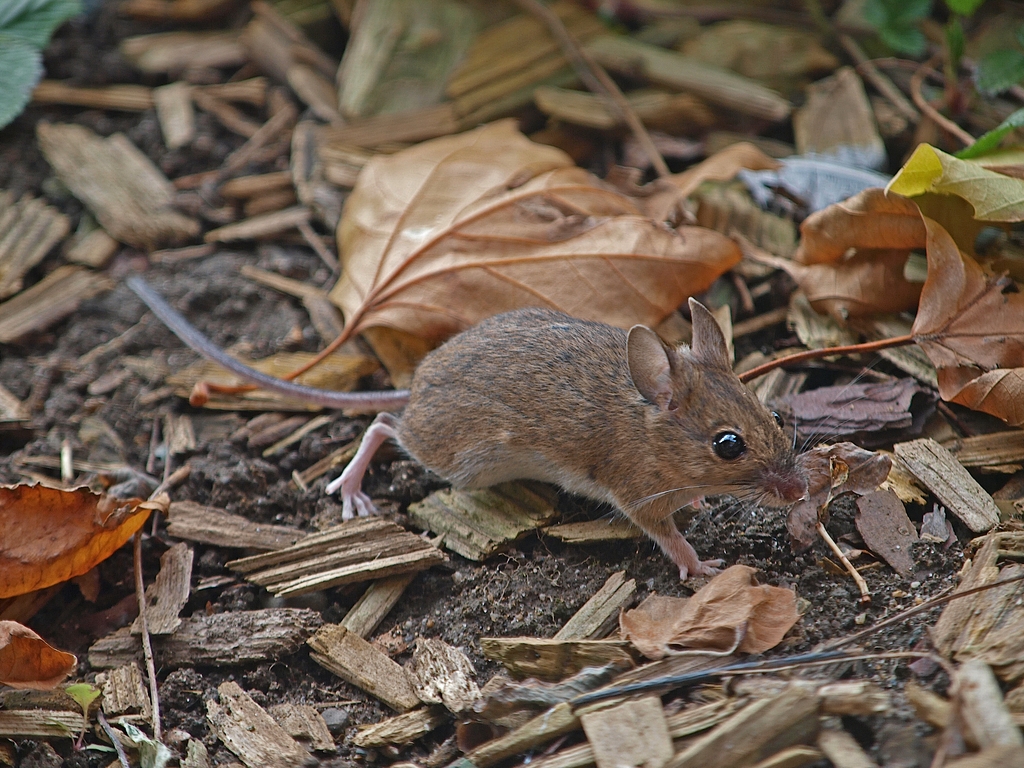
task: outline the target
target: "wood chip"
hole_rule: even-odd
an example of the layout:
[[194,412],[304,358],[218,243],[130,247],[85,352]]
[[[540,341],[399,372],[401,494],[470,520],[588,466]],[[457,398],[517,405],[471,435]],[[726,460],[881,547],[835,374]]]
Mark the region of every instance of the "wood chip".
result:
[[546,681],[558,681],[574,674],[589,666],[602,666],[616,661],[631,664],[636,661],[635,652],[629,642],[618,640],[559,640],[523,637],[519,638],[480,638],[480,644],[484,656],[502,663],[514,677],[521,679],[531,677]]
[[[235,199],[246,199],[282,189],[292,189],[293,183],[290,171],[279,171],[270,173],[238,177],[229,180],[220,186],[219,191],[223,197]],[[307,287],[317,290],[311,286]]]
[[82,302],[112,287],[112,282],[105,276],[75,265],[65,265],[56,269],[39,282],[10,299],[0,304],[0,343],[10,343],[30,333],[44,330],[76,311]]
[[181,757],[180,768],[211,768],[211,763],[207,749],[203,743],[197,739],[193,738],[188,740],[185,756]]
[[843,715],[864,716],[886,714],[892,710],[892,702],[890,694],[871,681],[863,680],[843,680],[821,686],[818,691],[823,713],[830,715]]
[[96,684],[102,691],[102,706],[105,714],[112,717],[124,714],[140,714],[148,720],[151,714],[151,699],[138,664],[133,662],[97,675]]
[[412,663],[406,671],[420,700],[428,704],[442,704],[455,715],[470,709],[481,697],[480,690],[475,681],[476,672],[468,657],[461,651],[438,639],[419,637],[416,642]]
[[205,242],[229,242],[242,240],[261,239],[275,236],[294,228],[300,223],[308,223],[311,218],[311,211],[304,206],[295,206],[283,210],[254,217],[209,231],[204,237]]
[[339,625],[326,625],[307,641],[312,651],[311,658],[330,672],[372,695],[399,712],[405,712],[419,705],[420,701],[404,669],[378,649],[363,639]]
[[517,483],[504,483],[487,489],[475,491],[444,490],[433,493],[421,502],[409,506],[409,516],[414,525],[441,536],[445,547],[469,559],[479,561],[510,545],[525,534],[550,522],[556,514],[550,489],[535,484]]
[[817,742],[817,746],[836,768],[878,768],[877,763],[871,760],[857,742],[847,731],[837,728],[825,728],[820,732]]
[[946,762],[943,768],[1006,768],[1024,766],[1024,747],[1010,745],[993,747],[982,752]]
[[587,713],[581,715],[582,727],[593,750],[597,768],[625,768],[629,767],[662,768],[674,754],[673,747],[660,698],[650,696],[641,699],[628,701],[613,707]]
[[643,534],[640,529],[627,520],[614,518],[606,520],[595,520],[582,522],[558,524],[543,528],[543,533],[570,544],[581,544],[608,541],[630,540],[642,538]]
[[11,191],[0,192],[0,299],[6,298],[22,290],[24,275],[42,261],[54,246],[68,234],[70,226],[69,219],[55,208],[29,195],[23,195],[15,204]]
[[105,139],[81,125],[40,123],[37,128],[38,142],[47,160],[67,187],[90,209],[107,232],[120,241],[151,251],[162,244],[178,242],[198,236],[200,229],[198,221],[174,211],[174,189],[162,172],[123,134],[117,133]]
[[191,68],[223,68],[240,67],[247,60],[239,41],[240,31],[233,30],[221,32],[167,32],[126,38],[120,44],[120,53],[131,63],[143,72],[150,74],[176,74]]
[[698,738],[668,763],[671,768],[706,768],[711,765],[723,768],[750,764],[763,759],[786,747],[807,742],[815,737],[818,731],[818,699],[815,691],[798,686],[793,686],[780,695],[755,701],[705,735]]
[[997,524],[1000,518],[998,509],[991,497],[970,475],[949,451],[930,438],[894,445],[894,451],[915,477],[943,503],[947,509],[965,523],[973,532],[986,532]]
[[618,617],[619,611],[631,600],[636,590],[636,584],[634,579],[625,580],[625,571],[619,571],[611,575],[606,582],[566,623],[554,636],[554,640],[577,640],[596,639],[603,636],[611,628],[609,623]]
[[991,471],[1016,472],[1024,465],[1024,430],[1017,429],[959,439],[946,446],[963,467],[975,467]]
[[[268,659],[278,660],[295,652],[322,623],[319,614],[309,609],[274,608],[211,615],[201,614],[184,619],[175,634],[153,637],[153,645],[158,664],[168,668],[187,666],[222,666],[231,667],[264,661]],[[139,639],[131,635],[127,626],[101,639],[89,647],[88,656],[92,668],[109,669],[143,659]]]
[[97,228],[84,235],[75,237],[64,255],[67,261],[96,269],[103,268],[122,246],[102,228]]
[[174,538],[222,547],[261,551],[279,550],[292,545],[307,535],[303,532],[293,527],[256,523],[242,516],[229,513],[224,510],[188,501],[171,503],[168,518],[168,535]]
[[384,747],[393,744],[409,744],[449,721],[450,716],[443,706],[432,706],[417,709],[370,725],[360,727],[359,732],[352,738],[352,743],[359,747],[366,748]]
[[776,122],[783,120],[789,116],[791,109],[789,102],[777,93],[735,73],[708,65],[695,59],[620,35],[602,35],[588,42],[584,48],[601,64],[614,71],[646,78],[656,84],[688,91],[713,104],[726,107],[737,112]]
[[82,732],[86,726],[82,713],[60,710],[12,710],[8,709],[0,711],[0,738],[51,738],[66,739]]
[[[704,103],[690,94],[674,94],[662,91],[647,90],[630,93],[626,99],[642,121],[652,128],[666,128],[670,124],[686,124],[691,131],[709,127],[714,121],[714,116]],[[618,116],[612,112],[603,98],[595,94],[547,86],[541,86],[534,91],[534,100],[541,111],[560,120],[601,130],[608,130],[621,126]]]
[[181,81],[154,89],[153,99],[165,144],[169,150],[181,148],[191,143],[196,133],[196,125],[191,86]]
[[900,575],[906,577],[911,575],[915,566],[910,547],[918,540],[917,532],[903,504],[893,491],[883,490],[867,494],[857,499],[856,526],[868,548],[881,557]]
[[471,751],[462,759],[452,764],[451,768],[489,768],[506,759],[529,749],[538,747],[556,738],[579,728],[581,722],[568,703],[558,705],[530,720],[520,727],[504,736],[492,740]]
[[999,684],[990,667],[979,659],[967,659],[957,671],[957,697],[959,701],[958,713],[969,739],[983,749],[999,746],[1024,746],[1024,736],[1016,725],[1010,712],[1006,707]]
[[785,749],[751,767],[752,768],[801,768],[818,762],[824,759],[822,752],[813,747],[800,745]]
[[336,748],[334,742],[324,718],[316,708],[310,705],[285,703],[272,706],[269,711],[274,720],[291,736],[298,741],[304,744],[310,749],[318,751],[332,751]]
[[[189,600],[194,552],[186,542],[179,542],[166,551],[161,557],[161,568],[153,584],[146,590],[148,631],[153,635],[167,635],[172,633],[183,623],[178,614]],[[142,630],[141,616],[134,621],[131,630],[133,634],[141,634]]]
[[296,768],[315,762],[310,753],[291,737],[274,719],[234,682],[228,681],[218,687],[219,702],[211,698],[206,701],[207,719],[212,729],[228,749],[238,756],[249,768]]
[[265,587],[278,596],[294,596],[345,584],[423,570],[444,561],[446,556],[424,539],[387,520],[372,517],[348,521],[319,533],[308,536],[290,547],[274,552],[231,561],[226,566],[243,574],[250,581]]
[[341,626],[363,638],[368,638],[381,621],[398,601],[414,577],[415,573],[407,573],[374,581],[341,621]]
[[102,87],[81,87],[54,80],[42,80],[32,93],[32,102],[39,104],[51,104],[79,106],[88,108],[138,112],[152,108],[154,104],[153,89],[146,86],[136,85],[113,85]]

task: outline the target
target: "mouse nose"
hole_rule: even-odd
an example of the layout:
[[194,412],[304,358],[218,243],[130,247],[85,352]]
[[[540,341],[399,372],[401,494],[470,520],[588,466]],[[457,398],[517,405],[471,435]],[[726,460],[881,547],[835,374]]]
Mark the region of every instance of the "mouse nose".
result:
[[769,476],[767,485],[769,490],[780,499],[788,503],[797,502],[807,497],[808,491],[808,484],[805,476],[790,469],[786,472],[777,474],[773,473]]

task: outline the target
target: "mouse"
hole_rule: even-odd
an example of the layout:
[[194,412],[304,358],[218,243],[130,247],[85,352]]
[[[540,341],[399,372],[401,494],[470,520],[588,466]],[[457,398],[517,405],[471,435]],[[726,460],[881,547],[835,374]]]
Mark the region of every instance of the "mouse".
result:
[[427,355],[415,370],[409,390],[347,393],[309,388],[262,374],[229,357],[199,333],[138,276],[127,283],[165,324],[193,349],[260,387],[327,407],[381,410],[368,428],[355,455],[339,477],[326,486],[329,493],[340,492],[344,519],[375,513],[372,501],[361,489],[363,476],[380,444],[393,439],[406,454],[457,488],[482,488],[512,480],[538,480],[610,505],[639,527],[674,562],[681,579],[717,574],[722,559],[703,560],[674,523],[674,511],[711,495],[733,495],[764,506],[781,507],[806,497],[808,481],[778,415],[764,406],[732,370],[724,334],[709,310],[693,298],[689,299],[694,334],[690,345],[670,346],[644,324],[625,329],[543,308],[526,308],[495,315],[454,336]]

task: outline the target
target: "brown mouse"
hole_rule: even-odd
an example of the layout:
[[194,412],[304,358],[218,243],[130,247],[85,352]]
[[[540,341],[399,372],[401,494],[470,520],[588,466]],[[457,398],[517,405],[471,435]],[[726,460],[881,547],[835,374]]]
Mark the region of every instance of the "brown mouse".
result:
[[459,488],[479,488],[510,480],[529,479],[550,482],[572,492],[613,505],[650,536],[676,564],[682,578],[714,573],[721,560],[702,561],[674,524],[673,511],[704,495],[737,494],[768,506],[781,506],[804,497],[808,481],[775,417],[732,372],[723,333],[707,308],[690,298],[694,343],[675,348],[665,344],[650,328],[638,325],[628,331],[544,309],[522,309],[494,316],[457,335],[426,356],[416,371],[409,392],[341,393],[302,387],[257,373],[225,355],[190,326],[139,278],[131,278],[128,285],[190,346],[259,386],[331,407],[398,408],[408,400],[402,416],[381,412],[367,431],[355,457],[327,491],[341,490],[344,518],[373,513],[372,501],[361,490],[361,479],[379,445],[390,437],[410,456]]

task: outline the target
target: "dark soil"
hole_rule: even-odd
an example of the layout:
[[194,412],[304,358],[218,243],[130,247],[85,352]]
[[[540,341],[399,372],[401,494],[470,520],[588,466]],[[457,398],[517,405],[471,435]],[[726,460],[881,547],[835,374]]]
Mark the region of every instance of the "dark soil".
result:
[[[368,420],[337,417],[282,456],[269,459],[228,436],[250,416],[199,411],[172,395],[143,406],[139,399],[164,385],[133,372],[111,392],[91,396],[87,386],[126,356],[158,357],[177,370],[196,358],[154,320],[121,351],[84,370],[75,363],[80,356],[134,326],[148,313],[120,280],[140,272],[222,348],[244,339],[259,356],[281,350],[299,327],[302,349],[316,350],[321,343],[300,304],[238,276],[240,266],[249,264],[322,286],[332,277],[313,253],[297,246],[268,245],[224,250],[211,257],[181,262],[172,268],[149,266],[144,255],[126,247],[107,268],[117,285],[47,332],[0,348],[0,381],[17,396],[37,405],[30,435],[0,435],[0,483],[25,482],[21,457],[58,455],[63,440],[72,441],[76,458],[124,462],[141,471],[147,464],[153,422],[170,412],[190,412],[201,444],[188,459],[193,471],[172,497],[217,506],[257,521],[314,529],[340,521],[340,503],[322,494],[325,478],[303,493],[290,484],[291,471],[304,469],[359,433]],[[450,564],[419,575],[379,629],[399,662],[405,661],[416,636],[438,637],[463,649],[475,663],[481,684],[499,669],[479,653],[482,636],[549,636],[616,571],[623,570],[638,583],[638,601],[648,594],[689,595],[699,583],[681,584],[668,561],[647,540],[578,548],[531,537],[482,565],[452,555]],[[948,587],[963,561],[962,549],[921,545],[915,553],[919,572],[905,580],[883,564],[864,571],[875,600],[867,609],[859,605],[855,585],[827,562],[823,544],[800,556],[791,551],[782,514],[726,503],[694,522],[689,538],[701,555],[756,567],[763,582],[796,589],[805,615],[775,654],[804,651],[825,640],[846,636]],[[372,698],[332,676],[302,652],[250,668],[159,669],[164,726],[205,738],[216,764],[234,759],[208,733],[203,702],[224,679],[235,679],[262,705],[293,701],[346,710],[337,755],[325,756],[325,764],[385,764],[400,759],[422,760],[452,733],[443,729],[425,741],[401,750],[367,753],[350,745],[353,728],[393,714]],[[243,140],[200,115],[200,138],[190,147],[170,153],[163,146],[154,113],[129,114],[33,107],[0,134],[0,187],[43,197],[79,222],[83,208],[54,178],[34,142],[34,128],[41,120],[81,122],[104,136],[122,130],[171,177],[217,167]],[[92,641],[131,620],[131,611],[116,608],[133,591],[130,550],[125,548],[101,566],[102,586],[97,603],[85,602],[76,586],[66,585],[30,623],[50,642],[80,655],[79,677],[93,679],[84,653]],[[91,85],[143,82],[120,58],[115,45],[124,36],[154,31],[155,27],[117,19],[109,2],[93,19],[64,26],[46,55],[49,76]],[[405,507],[438,485],[411,461],[374,464],[365,488],[402,522]],[[196,592],[183,613],[246,610],[273,604],[268,594],[252,585],[236,582]],[[890,743],[914,738],[903,706],[895,717],[863,720],[858,731],[877,756]],[[871,651],[908,650],[923,641],[934,612],[876,634],[864,644]],[[845,672],[899,691],[911,673],[902,662],[861,663]],[[194,581],[231,574],[223,565],[238,552],[197,545]],[[331,590],[306,603],[337,622],[361,594],[358,587]],[[149,583],[169,542],[162,532],[144,543],[145,573]],[[588,502],[563,496],[564,519],[584,519],[610,513]],[[106,765],[111,758],[101,753],[72,753],[66,741],[54,745],[69,765]],[[854,535],[852,504],[840,505],[829,526],[834,536]],[[28,279],[34,282],[63,261],[55,252]],[[117,436],[97,435],[96,422],[106,423]],[[18,753],[24,757],[37,746],[23,742]],[[940,673],[929,682],[941,689],[945,681]],[[766,347],[780,340],[760,336]],[[254,166],[251,173],[278,169]]]

